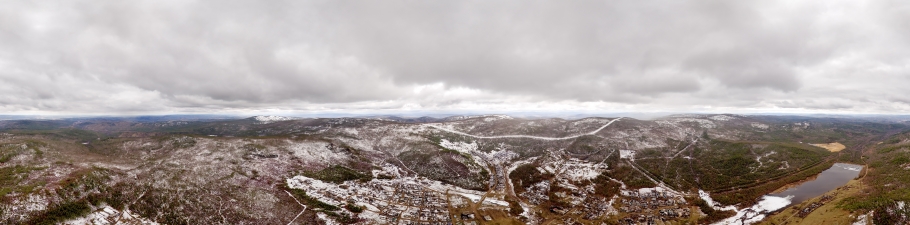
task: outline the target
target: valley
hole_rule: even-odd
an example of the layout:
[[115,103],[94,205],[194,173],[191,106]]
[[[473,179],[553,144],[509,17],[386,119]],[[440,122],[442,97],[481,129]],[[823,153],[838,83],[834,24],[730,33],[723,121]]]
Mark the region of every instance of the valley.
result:
[[[106,119],[17,120],[0,121],[0,213],[0,221],[6,224],[484,224],[718,224],[748,223],[799,224],[792,221],[814,221],[815,215],[837,209],[843,222],[876,211],[863,218],[878,221],[907,221],[901,203],[908,200],[901,185],[907,173],[907,122],[840,118],[722,115],[678,115],[649,120],[629,118],[525,119],[499,115],[453,117],[413,121],[396,118],[293,118],[268,116],[239,119],[148,120]],[[860,177],[833,191],[787,207],[792,200],[772,192],[813,177],[841,163],[867,165]],[[811,206],[813,211],[794,213]],[[823,146],[808,143],[837,143]]]

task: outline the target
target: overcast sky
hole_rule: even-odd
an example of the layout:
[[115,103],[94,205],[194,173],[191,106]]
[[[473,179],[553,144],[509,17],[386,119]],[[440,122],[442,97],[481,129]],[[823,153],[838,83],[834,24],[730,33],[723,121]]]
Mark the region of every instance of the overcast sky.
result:
[[669,1],[281,1],[3,1],[0,12],[0,114],[114,114],[364,112],[371,113],[501,111],[644,112],[711,112],[910,113],[910,0],[736,1],[723,0]]

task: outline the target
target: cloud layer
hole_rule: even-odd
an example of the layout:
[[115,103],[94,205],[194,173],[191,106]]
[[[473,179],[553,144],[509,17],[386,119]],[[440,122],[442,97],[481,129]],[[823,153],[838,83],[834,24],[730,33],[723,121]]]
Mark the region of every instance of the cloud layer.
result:
[[867,2],[842,0],[809,2],[777,1],[747,2],[712,0],[704,1],[382,1],[360,2],[338,1],[119,1],[9,2],[0,11],[0,113],[208,113],[274,110],[289,112],[330,110],[389,111],[427,110],[444,111],[496,110],[503,111],[669,111],[902,113],[910,110],[910,97],[906,97],[910,77],[910,3],[895,0]]

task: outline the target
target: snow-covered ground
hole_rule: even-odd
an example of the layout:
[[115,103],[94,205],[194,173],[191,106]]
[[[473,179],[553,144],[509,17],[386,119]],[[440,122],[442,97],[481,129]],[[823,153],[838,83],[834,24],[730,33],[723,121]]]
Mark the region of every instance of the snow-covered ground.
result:
[[708,193],[702,190],[699,190],[699,197],[703,200],[710,206],[717,210],[735,210],[737,209],[733,206],[729,206],[721,207],[720,204],[714,202],[713,200]]
[[714,115],[716,116],[711,116],[708,118],[713,120],[720,121],[727,121],[732,120],[737,118],[725,115]]
[[495,114],[491,115],[476,115],[460,116],[456,116],[450,117],[447,119],[452,121],[461,120],[466,120],[480,118],[484,118],[485,121],[495,120],[508,119],[513,119],[513,117],[506,115],[502,115]]
[[260,122],[266,122],[285,121],[294,120],[297,118],[280,116],[275,116],[269,115],[263,116],[259,115],[261,116],[255,116],[251,118],[253,119]]
[[631,161],[634,161],[635,150],[620,150],[620,158],[623,159],[627,159]]
[[573,158],[573,159],[566,163],[565,168],[564,176],[572,180],[578,181],[583,180],[590,180],[595,178],[603,172],[607,170],[607,164],[595,164],[579,161]]
[[486,122],[489,122],[498,120],[509,119],[513,119],[512,117],[505,115],[488,115],[490,116],[486,116],[483,120]]
[[[506,201],[495,199],[487,198],[483,198],[485,204],[494,204],[502,206],[508,207],[509,205]],[[480,201],[482,197],[478,195],[465,193],[457,193],[469,199],[473,202],[476,203]]]
[[858,165],[854,165],[838,163],[833,166],[838,167],[846,170],[855,171],[860,171],[864,168],[863,167]]
[[[367,211],[373,212],[364,215],[380,218],[378,214],[374,215],[380,211],[381,205],[376,205],[372,203],[382,204],[386,200],[381,200],[393,196],[397,189],[408,188],[409,191],[421,191],[434,196],[438,199],[446,199],[445,193],[462,196],[475,203],[480,201],[485,193],[479,191],[469,190],[446,184],[439,181],[431,180],[421,177],[404,177],[392,179],[374,179],[365,183],[354,181],[348,181],[341,184],[330,183],[303,176],[296,176],[286,180],[288,187],[303,190],[309,196],[326,203],[334,205],[342,205],[346,202],[351,201],[358,205],[365,207]],[[508,207],[508,202],[492,197],[483,198],[482,204],[489,206]],[[379,173],[390,173],[398,170],[387,164],[382,171],[373,171]],[[331,220],[327,216],[325,220]]]
[[765,130],[765,129],[769,129],[770,127],[770,126],[765,124],[754,122],[750,124],[752,127]]
[[745,225],[757,223],[766,217],[766,213],[775,211],[785,207],[791,203],[792,196],[784,197],[768,196],[766,195],[755,205],[751,207],[738,210],[736,215],[714,224],[721,225],[726,225],[743,224]]
[[[486,193],[483,192],[465,189],[451,185],[445,184],[439,181],[425,179],[425,178],[409,178],[405,179],[401,179],[411,183],[419,183],[423,186],[431,190],[435,191],[439,193],[447,193],[460,195],[465,197],[469,199],[474,202],[479,201],[479,197],[484,195]],[[489,197],[484,199],[483,204],[491,205],[495,205],[508,206],[508,203],[502,200]]]
[[11,204],[4,209],[0,210],[0,214],[6,213],[0,218],[15,218],[22,219],[26,218],[25,216],[31,213],[44,210],[46,209],[48,205],[50,200],[43,195],[37,194],[32,194],[25,196],[15,197],[11,198]]
[[326,147],[329,143],[323,142],[299,142],[288,140],[286,140],[286,148],[296,156],[304,160],[304,163],[309,166],[316,165],[327,165],[331,162],[340,162],[350,157],[341,151],[333,151]]
[[556,160],[548,162],[542,165],[537,169],[541,169],[546,172],[556,174],[560,177],[575,181],[590,180],[595,178],[608,169],[606,164],[596,163],[592,163],[572,158],[568,160]]
[[858,216],[857,219],[852,225],[865,225],[870,224],[868,220],[870,220],[871,219],[874,212],[875,211],[870,211],[869,213]]
[[466,143],[468,142],[451,142],[445,139],[441,139],[443,140],[440,140],[440,146],[463,153],[470,154],[470,153],[478,148],[478,145],[474,142]]
[[737,210],[734,206],[721,206],[715,202],[713,200],[708,193],[701,190],[699,190],[699,197],[706,201],[709,205],[718,210],[734,210],[737,212],[734,216],[713,224],[716,225],[745,225],[757,223],[766,217],[766,214],[783,208],[791,204],[793,196],[781,197],[765,195],[758,203],[750,207]]
[[378,177],[381,175],[383,175],[397,178],[403,176],[401,175],[403,171],[397,167],[393,165],[388,163],[385,163],[381,165],[380,169],[376,170],[372,170],[371,172],[374,177]]
[[287,179],[287,183],[289,188],[304,190],[310,196],[327,203],[334,205],[341,205],[343,202],[336,198],[333,198],[332,195],[336,196],[351,195],[348,190],[340,188],[336,184],[324,182],[323,181],[303,176],[295,176],[295,177]]
[[62,223],[68,225],[85,225],[89,224],[94,225],[157,225],[158,223],[136,215],[133,215],[131,211],[127,209],[122,211],[117,210],[108,206],[106,206],[98,210],[85,216],[67,221]]
[[325,221],[326,225],[336,225],[340,224],[329,218],[325,213],[319,212],[318,214],[317,212],[317,217],[322,220]]
[[667,164],[669,164],[670,160],[674,159],[679,155],[684,152],[690,147],[694,145],[698,142],[699,138],[695,138],[691,143],[682,149],[680,150],[667,160]]
[[753,173],[758,170],[763,166],[764,162],[761,161],[762,158],[766,158],[772,155],[777,153],[773,151],[772,151],[762,155],[756,156],[756,161],[760,164],[752,169],[751,172]]
[[717,127],[717,125],[711,120],[698,118],[680,117],[675,117],[665,120],[661,120],[674,124],[689,123],[693,123],[697,124],[700,128],[712,129]]
[[657,186],[659,187],[635,189],[620,192],[626,195],[630,195],[634,192],[636,192],[640,195],[643,195],[654,192],[662,193],[666,193],[672,197],[683,196],[683,195],[677,192],[671,192],[672,190],[662,187]]

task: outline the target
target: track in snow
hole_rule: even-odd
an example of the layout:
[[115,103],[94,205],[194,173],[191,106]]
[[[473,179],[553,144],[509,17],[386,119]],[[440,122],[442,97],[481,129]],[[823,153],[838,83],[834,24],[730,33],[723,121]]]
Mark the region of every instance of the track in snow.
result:
[[559,138],[551,137],[545,137],[525,135],[512,135],[490,136],[479,136],[466,133],[441,127],[434,125],[425,124],[425,126],[448,132],[470,137],[481,139],[488,139],[511,138],[523,138],[543,140],[567,140],[589,135],[593,135],[599,132],[604,129],[608,126],[622,118],[623,117],[619,117],[610,121],[606,124],[599,128],[591,132],[583,134],[565,137],[557,137]]
[[307,207],[303,204],[297,200],[297,198],[287,191],[284,191],[301,206],[304,208],[287,224],[289,225],[293,223],[297,219],[304,213]]
[[658,186],[664,188],[668,190],[668,192],[679,195],[686,195],[671,188],[663,182],[655,179],[650,176],[642,170],[635,166],[633,162],[628,160],[627,161],[627,162],[633,169],[637,171],[643,175]]
[[681,150],[679,151],[674,155],[668,159],[666,165],[668,165],[670,161],[674,159],[683,152],[687,150],[690,147],[698,142],[699,138],[697,136],[691,143]]

